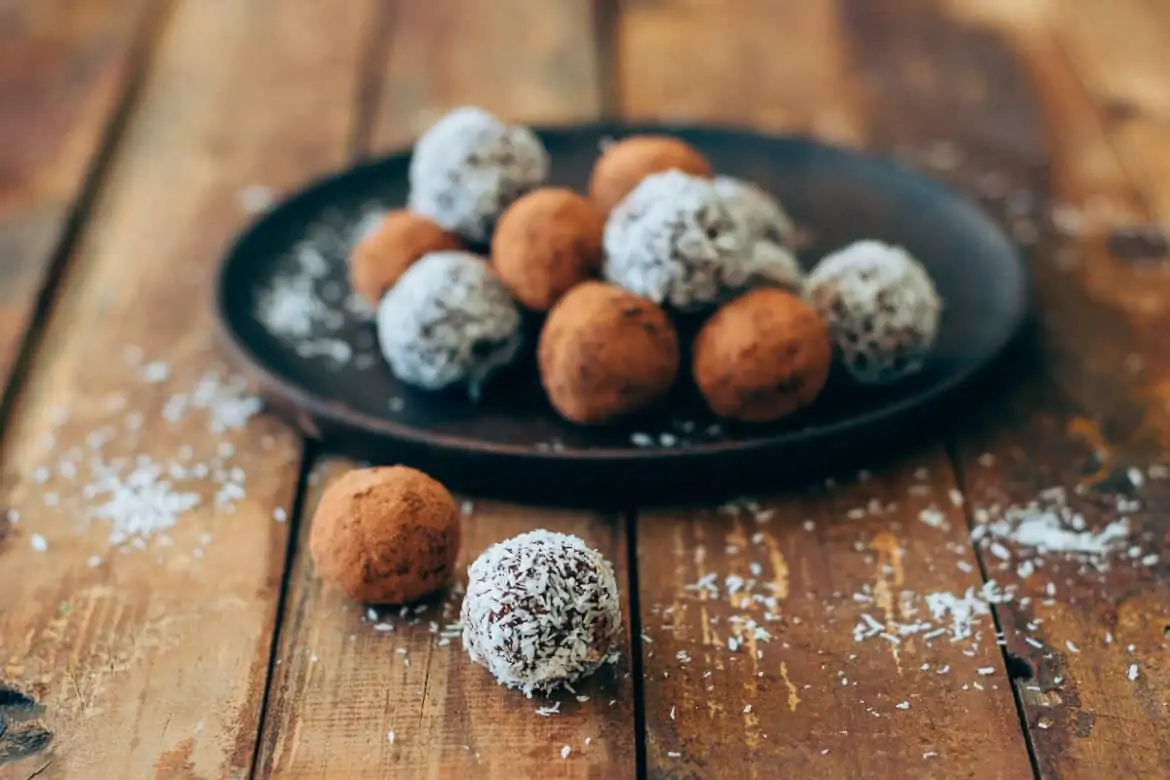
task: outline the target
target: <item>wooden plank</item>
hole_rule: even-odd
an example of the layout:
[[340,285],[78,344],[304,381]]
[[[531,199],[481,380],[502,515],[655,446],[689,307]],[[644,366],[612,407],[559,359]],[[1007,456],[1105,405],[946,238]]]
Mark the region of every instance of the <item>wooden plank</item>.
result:
[[[730,505],[722,510],[640,512],[637,545],[649,775],[665,777],[878,776],[927,777],[1032,777],[1007,677],[960,509],[953,502],[955,478],[944,449],[937,444],[868,476],[851,477],[834,486]],[[623,106],[630,114],[753,124],[780,130],[812,131],[835,140],[862,142],[872,134],[879,148],[899,146],[901,135],[869,132],[874,104],[891,105],[898,95],[868,94],[868,81],[883,75],[875,50],[856,52],[868,80],[850,77],[849,44],[836,3],[785,5],[751,3],[735,16],[695,2],[628,5],[620,26]],[[712,28],[736,44],[731,47],[705,49]],[[784,48],[775,46],[777,30],[784,30]],[[778,55],[791,42],[796,50]]]
[[[490,544],[535,527],[577,534],[613,562],[623,594],[628,592],[625,526],[614,518],[464,499],[463,546],[459,563],[460,585],[439,599],[402,611],[395,607],[372,611],[323,586],[313,573],[307,545],[311,513],[324,486],[354,465],[344,460],[325,459],[313,471],[315,486],[301,521],[299,552],[294,562],[268,714],[265,720],[260,776],[332,778],[363,776],[424,777],[622,777],[634,775],[633,697],[627,653],[616,667],[607,667],[575,687],[576,693],[529,699],[497,684],[486,670],[470,662],[459,639],[459,608],[468,564]],[[538,708],[560,708],[542,717]]]
[[150,0],[21,0],[0,6],[0,108],[5,118],[0,124],[0,274],[0,398],[5,389],[36,311],[38,298],[50,274],[52,262],[70,215],[86,188],[86,175],[95,163],[122,103],[127,99],[148,39]]
[[289,186],[344,162],[352,118],[360,43],[375,7],[372,1],[327,8],[316,2],[203,0],[180,4],[161,37],[159,53],[72,264],[3,449],[4,505],[15,524],[0,547],[0,682],[35,699],[52,739],[44,751],[0,769],[0,777],[245,777],[251,772],[287,544],[286,516],[297,482],[301,440],[278,421],[257,414],[261,405],[214,356],[209,302],[210,287],[221,248],[246,219],[236,198],[247,185]]
[[[587,701],[557,694],[560,713],[542,718],[535,709],[549,703],[502,688],[482,668],[471,663],[454,634],[431,633],[432,618],[441,629],[457,621],[458,597],[419,616],[419,623],[395,617],[393,632],[376,631],[361,608],[320,587],[306,555],[302,528],[300,551],[293,565],[285,621],[263,734],[260,774],[292,778],[347,777],[377,773],[397,777],[627,777],[635,774],[634,702],[627,649],[615,673],[606,669],[576,689]],[[419,3],[402,1],[394,5],[393,33],[372,136],[375,149],[407,145],[442,112],[463,103],[476,103],[508,119],[535,122],[566,122],[597,116],[601,101],[587,4],[569,1],[529,0],[448,0]],[[537,526],[577,534],[606,554],[618,570],[623,592],[627,594],[625,520],[583,513],[477,502],[465,524],[461,571],[488,544]],[[345,466],[325,463],[327,474]]]
[[[1168,773],[1166,628],[1170,623],[1170,589],[1164,577],[1167,489],[1163,476],[1170,430],[1165,391],[1169,374],[1166,301],[1170,282],[1162,265],[1109,253],[1110,236],[1119,228],[1170,216],[1158,210],[1156,170],[1165,151],[1131,145],[1133,127],[1151,127],[1170,93],[1160,82],[1170,30],[1142,3],[1064,3],[1031,13],[1023,25],[1016,13],[996,14],[973,0],[961,8],[1011,37],[1042,100],[1052,155],[1053,176],[1048,188],[1017,180],[1011,187],[1034,194],[1039,219],[1051,218],[1056,228],[1034,253],[1040,303],[1038,344],[1023,357],[1029,368],[1023,387],[976,419],[959,450],[977,520],[993,522],[981,553],[990,575],[1018,594],[1000,613],[1008,648],[1035,668],[1035,679],[1017,685],[1041,776],[1054,778],[1161,777]],[[1070,539],[1048,532],[1049,551],[1037,551],[1017,527],[1043,528],[1044,517],[1031,504],[1067,508],[1074,531],[1081,523],[1104,552],[1084,556],[1068,552]],[[982,469],[974,464],[983,450],[995,456]],[[1113,523],[1119,535],[1111,542],[1100,534]]]

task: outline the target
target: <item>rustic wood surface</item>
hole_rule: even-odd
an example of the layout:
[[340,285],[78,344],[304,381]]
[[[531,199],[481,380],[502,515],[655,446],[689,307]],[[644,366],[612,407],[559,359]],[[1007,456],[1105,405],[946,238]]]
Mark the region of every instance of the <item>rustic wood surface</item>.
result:
[[[0,778],[418,777],[1170,777],[1167,539],[1170,502],[1170,278],[1164,226],[1170,221],[1170,10],[1158,0],[824,0],[802,3],[671,0],[442,0],[322,4],[304,0],[14,0],[0,5],[0,388],[7,386],[0,465]],[[1030,334],[933,445],[805,489],[690,510],[635,508],[619,517],[466,500],[464,565],[491,542],[534,526],[577,532],[616,563],[631,642],[618,666],[583,685],[550,715],[469,663],[453,630],[458,594],[404,615],[354,606],[318,582],[304,544],[316,496],[349,462],[319,456],[303,471],[304,442],[263,410],[215,354],[207,298],[221,246],[272,196],[360,155],[404,146],[448,107],[475,102],[517,121],[571,122],[600,116],[716,122],[807,134],[889,155],[954,183],[1002,221],[1035,267],[1038,313]],[[1046,552],[1004,531],[1030,503],[1083,518],[1086,538],[1114,524],[1128,534],[1120,554]],[[127,504],[166,494],[175,526],[142,528],[143,541],[110,537]]]

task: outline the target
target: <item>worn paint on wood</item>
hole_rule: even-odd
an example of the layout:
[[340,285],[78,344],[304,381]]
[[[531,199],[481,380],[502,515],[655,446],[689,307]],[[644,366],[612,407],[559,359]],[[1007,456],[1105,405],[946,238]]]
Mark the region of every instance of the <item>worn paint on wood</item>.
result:
[[[203,1],[181,4],[163,31],[156,60],[83,234],[3,447],[4,505],[17,522],[0,546],[0,682],[36,700],[53,739],[45,750],[10,769],[27,774],[46,764],[39,777],[244,777],[251,770],[287,545],[287,525],[277,521],[293,502],[302,442],[282,424],[256,413],[260,406],[214,356],[209,299],[218,253],[246,219],[237,196],[248,185],[291,186],[345,161],[357,75],[357,51],[373,2],[326,8],[316,3]],[[156,533],[139,546],[112,533],[135,518],[155,524]]]

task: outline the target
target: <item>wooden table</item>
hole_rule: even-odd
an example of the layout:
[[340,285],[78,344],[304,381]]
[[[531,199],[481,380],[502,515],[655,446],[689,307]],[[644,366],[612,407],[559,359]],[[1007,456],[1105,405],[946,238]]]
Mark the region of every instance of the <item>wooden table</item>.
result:
[[[1170,489],[1162,459],[1170,441],[1170,284],[1165,241],[1154,225],[1170,216],[1170,4],[1157,0],[353,0],[8,0],[0,3],[0,387],[4,387],[0,543],[0,778],[651,777],[655,778],[1170,778],[1170,594],[1165,557]],[[455,600],[406,613],[369,613],[317,584],[306,551],[307,519],[323,484],[350,464],[322,456],[236,384],[213,346],[208,292],[222,247],[266,198],[365,155],[406,145],[443,110],[470,101],[517,120],[548,123],[613,117],[730,123],[807,134],[896,156],[955,183],[1001,218],[1026,250],[1038,281],[1039,317],[1029,341],[926,447],[804,490],[692,510],[634,509],[612,516],[468,500],[466,560],[497,539],[536,526],[579,533],[614,560],[625,592],[629,639],[619,666],[559,698],[559,712],[497,686],[452,640]],[[1122,550],[1085,563],[971,530],[1055,486],[1091,532],[1127,516]],[[111,537],[111,524],[151,519],[149,545]],[[138,482],[97,477],[118,461]]]

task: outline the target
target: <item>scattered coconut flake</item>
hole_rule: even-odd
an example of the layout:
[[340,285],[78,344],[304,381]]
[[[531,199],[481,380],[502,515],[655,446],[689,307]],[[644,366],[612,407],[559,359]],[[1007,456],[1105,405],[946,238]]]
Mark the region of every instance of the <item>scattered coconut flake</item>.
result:
[[910,701],[902,701],[895,705],[896,708],[902,710],[908,710],[910,707]]
[[1070,640],[1066,640],[1065,644],[1068,650],[1073,653],[1079,653],[1079,648]]
[[45,537],[39,533],[35,533],[30,536],[30,544],[33,550],[42,553],[46,552],[48,549],[48,543]]
[[395,741],[396,735],[394,730],[389,730],[387,733],[387,739],[390,745],[394,745]]
[[568,745],[564,745],[561,750],[560,753],[562,760],[567,760],[572,750],[572,748]]
[[981,676],[989,676],[995,673],[995,668],[991,666],[981,667],[977,669],[977,673]]
[[1127,679],[1130,681],[1134,681],[1138,679],[1139,673],[1139,668],[1138,664],[1134,663],[1129,666],[1127,673]]

